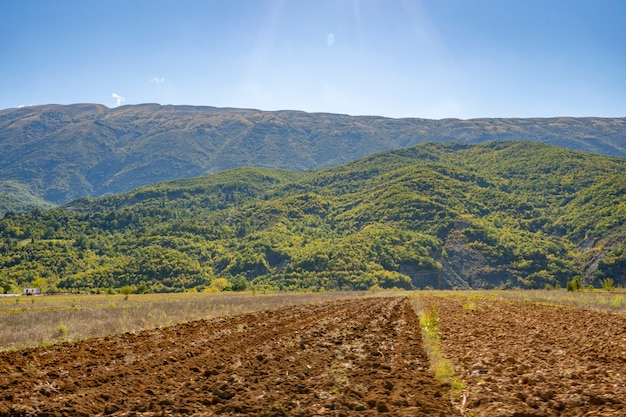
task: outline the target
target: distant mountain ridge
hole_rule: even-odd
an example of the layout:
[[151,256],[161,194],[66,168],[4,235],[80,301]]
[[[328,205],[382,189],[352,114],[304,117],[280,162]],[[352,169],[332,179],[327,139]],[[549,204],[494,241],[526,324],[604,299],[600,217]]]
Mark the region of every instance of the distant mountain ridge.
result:
[[77,198],[125,192],[139,186],[166,180],[186,178],[244,166],[287,169],[300,171],[336,166],[376,152],[408,147],[425,142],[458,142],[474,144],[490,141],[524,140],[615,156],[626,156],[626,118],[606,118],[460,119],[427,120],[415,118],[395,119],[373,116],[360,116],[294,111],[264,111],[243,109],[145,104],[110,108],[96,104],[34,106],[0,111],[0,188],[3,197],[0,201],[0,213],[12,210],[19,211],[62,204]]

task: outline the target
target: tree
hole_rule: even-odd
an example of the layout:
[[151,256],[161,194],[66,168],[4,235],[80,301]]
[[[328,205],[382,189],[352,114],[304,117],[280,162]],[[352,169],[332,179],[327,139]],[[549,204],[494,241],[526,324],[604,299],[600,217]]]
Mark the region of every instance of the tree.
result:
[[129,286],[124,286],[119,289],[120,293],[125,295],[125,300],[128,300],[129,294],[131,294],[133,291],[133,287]]
[[211,283],[210,288],[219,290],[220,291],[225,291],[230,290],[232,286],[230,282],[227,279],[223,278],[216,278],[218,279],[214,279]]
[[47,287],[48,287],[46,279],[42,278],[43,277],[39,277],[34,280],[33,280],[31,285],[36,288],[39,288],[41,293],[45,293],[47,291]]

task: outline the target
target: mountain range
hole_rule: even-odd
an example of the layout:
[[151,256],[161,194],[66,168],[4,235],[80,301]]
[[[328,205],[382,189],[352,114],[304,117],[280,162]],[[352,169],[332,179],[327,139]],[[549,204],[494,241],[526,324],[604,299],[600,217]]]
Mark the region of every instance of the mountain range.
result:
[[291,111],[275,111],[147,104],[110,108],[95,104],[33,106],[0,110],[0,213],[54,207],[85,196],[95,197],[126,192],[140,186],[173,179],[188,178],[244,166],[305,171],[337,166],[380,151],[404,148],[426,142],[454,142],[473,144],[491,141],[524,140],[614,156],[626,156],[626,118],[576,118],[486,119],[461,120],[457,119],[432,120],[412,118],[400,119]]
[[564,287],[571,281],[598,286],[610,279],[617,285],[626,286],[626,158],[588,153],[533,142],[511,141],[471,145],[459,143],[430,143],[380,152],[331,168],[302,171],[244,167],[196,177],[151,184],[120,194],[82,198],[55,209],[6,214],[0,220],[0,289],[6,291],[23,286],[37,286],[52,291],[106,291],[129,285],[138,292],[200,290],[213,287],[216,282],[234,289],[366,289],[374,287],[427,288],[529,288]]

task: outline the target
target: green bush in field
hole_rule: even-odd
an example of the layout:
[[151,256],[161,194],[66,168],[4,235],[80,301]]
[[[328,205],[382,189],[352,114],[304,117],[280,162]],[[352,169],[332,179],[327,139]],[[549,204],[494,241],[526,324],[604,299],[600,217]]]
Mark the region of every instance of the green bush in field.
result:
[[125,295],[125,300],[128,300],[129,294],[130,294],[134,291],[133,287],[129,286],[125,286],[120,288],[120,293]]
[[566,283],[566,287],[567,291],[580,291],[582,288],[582,278],[578,276]]
[[614,284],[614,280],[611,278],[604,278],[606,279],[601,279],[600,282],[603,288],[607,291],[613,291],[615,287]]
[[616,295],[611,299],[610,304],[610,306],[613,308],[620,308],[623,306],[624,302],[624,296],[622,295]]
[[58,334],[61,337],[63,337],[67,335],[68,334],[68,330],[67,326],[63,323],[60,323],[57,328]]

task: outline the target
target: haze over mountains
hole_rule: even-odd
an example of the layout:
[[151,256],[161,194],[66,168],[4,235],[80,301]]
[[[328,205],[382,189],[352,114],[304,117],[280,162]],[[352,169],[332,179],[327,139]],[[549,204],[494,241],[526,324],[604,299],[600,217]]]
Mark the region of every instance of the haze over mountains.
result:
[[300,171],[336,166],[379,151],[402,148],[425,142],[458,142],[473,144],[489,141],[524,140],[615,156],[626,156],[626,118],[486,119],[458,120],[394,119],[372,116],[359,116],[291,111],[268,112],[256,110],[147,104],[110,108],[95,104],[34,106],[0,111],[0,212],[29,210],[35,207],[51,207],[82,197],[125,192],[139,186],[173,179],[186,178],[243,166],[286,169]]

